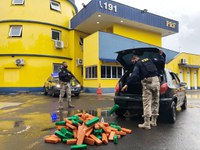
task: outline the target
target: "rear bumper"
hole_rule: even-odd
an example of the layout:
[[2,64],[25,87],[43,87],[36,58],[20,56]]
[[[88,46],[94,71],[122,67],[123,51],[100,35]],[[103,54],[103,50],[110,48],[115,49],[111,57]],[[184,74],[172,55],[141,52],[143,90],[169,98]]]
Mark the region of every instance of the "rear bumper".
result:
[[[114,99],[115,104],[119,105],[121,109],[136,111],[141,111],[139,112],[143,111],[143,107],[142,98],[140,97],[136,98],[138,97],[131,98],[133,97],[119,96],[115,96]],[[160,102],[160,112],[164,112],[171,108],[172,99],[170,98],[161,98],[159,104]]]
[[81,90],[81,88],[71,88],[71,93],[74,94],[79,94]]
[[[71,88],[71,93],[74,94],[79,94],[81,90],[81,88]],[[60,93],[60,89],[56,88],[55,90],[54,88],[54,93],[57,95],[61,94]]]

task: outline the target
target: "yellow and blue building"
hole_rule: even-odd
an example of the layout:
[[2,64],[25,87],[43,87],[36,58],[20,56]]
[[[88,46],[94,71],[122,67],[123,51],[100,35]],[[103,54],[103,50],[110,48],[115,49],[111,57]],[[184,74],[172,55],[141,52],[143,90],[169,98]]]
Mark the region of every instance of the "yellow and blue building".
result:
[[199,80],[200,76],[198,63],[200,64],[198,55],[184,53],[180,53],[168,49],[162,48],[162,37],[168,36],[173,34],[178,33],[179,25],[178,21],[160,16],[150,13],[146,10],[141,10],[108,0],[93,0],[81,10],[78,13],[74,0],[37,0],[33,1],[25,0],[2,0],[0,7],[0,73],[0,93],[23,91],[42,91],[43,85],[45,81],[53,72],[57,72],[63,60],[69,64],[69,68],[81,83],[86,92],[95,92],[100,84],[103,92],[114,92],[115,85],[124,72],[124,70],[116,60],[116,52],[120,50],[128,48],[147,47],[160,47],[167,55],[167,59],[166,66],[178,74],[182,81],[188,82],[188,89],[197,89],[200,85]]

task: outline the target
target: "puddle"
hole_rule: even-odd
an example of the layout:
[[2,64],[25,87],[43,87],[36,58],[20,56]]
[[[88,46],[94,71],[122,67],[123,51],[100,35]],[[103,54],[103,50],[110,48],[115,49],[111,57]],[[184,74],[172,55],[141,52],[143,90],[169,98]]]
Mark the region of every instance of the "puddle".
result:
[[14,128],[19,127],[24,125],[24,121],[16,121],[14,125]]
[[[82,109],[72,110],[67,111],[65,110],[58,110],[54,112],[51,113],[51,116],[55,115],[54,116],[54,118],[56,113],[57,116],[55,117],[58,117],[53,119],[55,120],[51,120],[55,122],[56,121],[63,120],[64,118],[72,116],[78,113],[88,113],[94,116],[96,116],[100,118],[100,119],[106,117],[104,118],[110,117],[109,112],[110,108],[106,109],[97,108],[96,110],[86,110]],[[110,115],[112,116],[115,114]]]
[[193,99],[198,100],[196,99],[200,100],[200,94],[187,94],[187,98],[191,100]]
[[15,107],[21,105],[23,103],[19,103],[11,102],[13,103],[7,102],[0,102],[0,109],[8,107]]
[[27,128],[24,123],[25,122],[21,120],[15,121],[11,120],[9,121],[1,121],[0,131],[0,135],[11,135],[21,133],[23,131],[27,129]]

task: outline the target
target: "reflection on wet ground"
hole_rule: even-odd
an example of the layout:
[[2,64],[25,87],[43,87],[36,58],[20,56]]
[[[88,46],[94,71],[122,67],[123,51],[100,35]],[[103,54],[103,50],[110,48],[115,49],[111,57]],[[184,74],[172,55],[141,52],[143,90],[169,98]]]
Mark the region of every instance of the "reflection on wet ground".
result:
[[0,131],[0,135],[12,135],[21,133],[26,130],[27,130],[27,126],[25,125],[23,120],[13,121],[15,120],[10,120],[8,121],[1,121]]
[[[43,136],[54,133],[55,127],[55,122],[52,122],[52,114],[56,114],[56,120],[58,121],[78,113],[89,113],[100,118],[108,122],[118,122],[122,126],[133,129],[134,134],[124,140],[118,145],[118,149],[132,149],[133,147],[136,149],[150,149],[189,149],[186,141],[189,141],[190,145],[192,145],[194,149],[200,146],[198,143],[194,143],[195,139],[199,139],[200,134],[198,128],[199,121],[194,118],[199,118],[200,106],[200,92],[187,92],[188,106],[188,110],[183,112],[179,110],[177,114],[177,121],[174,125],[159,121],[159,126],[148,132],[142,130],[138,130],[137,124],[141,122],[141,119],[123,118],[118,118],[114,115],[109,117],[108,111],[114,105],[113,96],[97,95],[96,94],[90,95],[80,95],[80,97],[72,97],[72,103],[76,106],[75,109],[68,109],[65,105],[64,110],[57,110],[58,98],[54,98],[49,96],[24,94],[14,95],[0,95],[0,104],[11,104],[7,107],[0,107],[0,150],[11,149],[21,150],[22,149],[33,149],[42,150],[47,149],[51,150],[55,149],[55,145],[50,145],[43,143]],[[66,145],[61,144],[56,146],[56,149],[65,149]],[[115,149],[112,144],[109,144],[107,149]],[[98,149],[95,147],[92,147],[89,149]],[[150,145],[148,141],[155,144]],[[17,104],[21,104],[13,106],[12,104]],[[100,149],[105,149],[105,147],[99,148]]]
[[192,99],[199,99],[200,101],[200,94],[196,95],[198,94],[193,95],[189,94],[187,94],[187,98]]
[[188,107],[189,108],[200,108],[200,92],[196,91],[197,92],[189,92],[191,93],[187,92]]
[[109,117],[109,109],[104,109],[98,108],[95,110],[75,110],[65,111],[62,109],[55,111],[57,112],[53,112],[50,114],[57,114],[57,120],[53,120],[55,121],[59,121],[58,120],[62,121],[64,118],[72,116],[79,113],[88,113],[94,116],[96,116],[100,118],[105,117]]

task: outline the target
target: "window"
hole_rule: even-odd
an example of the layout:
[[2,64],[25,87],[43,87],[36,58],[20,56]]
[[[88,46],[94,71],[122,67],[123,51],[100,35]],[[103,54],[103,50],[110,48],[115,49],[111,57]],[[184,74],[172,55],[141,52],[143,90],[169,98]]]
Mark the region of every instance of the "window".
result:
[[53,66],[53,73],[58,73],[62,65],[61,63],[54,63]]
[[12,4],[17,5],[23,5],[24,4],[24,0],[12,0]]
[[53,81],[52,80],[52,77],[50,77],[46,80],[49,82]]
[[172,84],[176,86],[180,84],[180,82],[176,75],[177,74],[171,73],[170,73],[172,80]]
[[55,40],[60,40],[61,38],[61,32],[57,30],[52,30],[52,39]]
[[89,66],[91,67],[86,67],[86,77],[87,79],[92,78],[97,78],[97,66]]
[[52,10],[61,11],[60,3],[56,1],[52,1],[52,0],[50,2],[50,7]]
[[118,66],[101,66],[101,78],[121,78],[124,72],[123,68]]
[[83,39],[84,38],[80,37],[79,42],[79,44],[81,48],[82,51],[83,49]]
[[22,37],[22,26],[11,26],[10,28],[9,37]]
[[79,40],[79,45],[83,46],[83,38],[81,36]]
[[75,16],[77,14],[73,11],[72,10],[72,15]]

